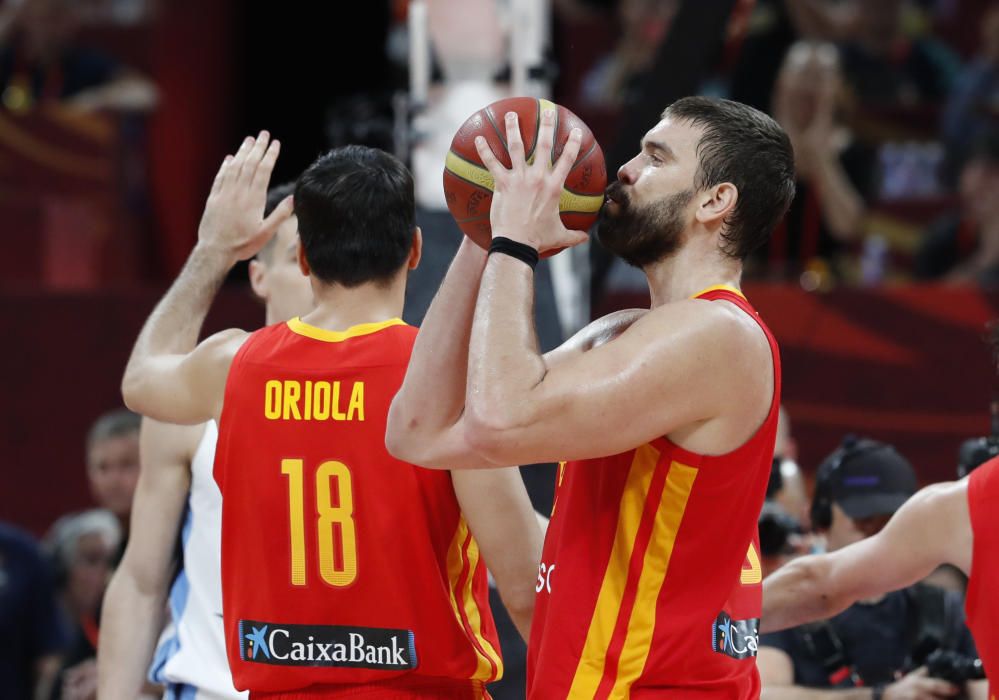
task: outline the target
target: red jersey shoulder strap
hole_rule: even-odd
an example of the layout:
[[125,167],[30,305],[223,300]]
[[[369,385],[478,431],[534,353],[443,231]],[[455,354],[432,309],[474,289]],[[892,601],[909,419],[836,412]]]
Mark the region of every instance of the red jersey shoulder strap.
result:
[[981,520],[991,510],[988,506],[991,494],[993,501],[999,492],[999,456],[986,462],[974,470],[968,478],[968,502],[973,531],[977,529],[982,530],[985,524]]
[[703,299],[709,301],[723,300],[732,303],[741,309],[755,321],[764,333],[771,350],[774,373],[774,393],[771,410],[772,414],[778,407],[781,394],[782,378],[779,347],[776,338],[755,309],[740,290],[730,285],[716,285],[705,289],[692,296],[693,299]]

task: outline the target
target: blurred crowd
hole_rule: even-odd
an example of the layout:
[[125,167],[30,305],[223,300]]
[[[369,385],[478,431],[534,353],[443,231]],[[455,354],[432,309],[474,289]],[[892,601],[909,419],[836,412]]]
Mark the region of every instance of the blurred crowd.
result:
[[[999,179],[999,4],[961,0],[737,0],[727,29],[716,37],[717,53],[702,67],[701,92],[735,99],[769,112],[786,129],[795,148],[799,193],[783,225],[746,271],[755,279],[799,282],[808,290],[827,289],[836,284],[876,285],[888,281],[940,281],[994,286],[999,279],[999,238],[996,190]],[[575,30],[590,43],[601,43],[601,32],[592,30],[600,21],[620,29],[609,50],[581,59],[565,83],[563,101],[596,120],[632,109],[652,80],[670,80],[656,60],[671,39],[670,28],[680,11],[680,1],[638,0],[558,0],[569,43]],[[579,51],[579,42],[564,51]]]
[[100,416],[91,426],[85,445],[84,460],[93,508],[66,514],[53,523],[41,542],[11,525],[0,522],[0,666],[1,697],[46,700],[50,698],[82,699],[96,696],[96,651],[98,643],[101,602],[112,572],[120,560],[127,540],[131,507],[139,473],[139,443],[140,417],[124,408]]

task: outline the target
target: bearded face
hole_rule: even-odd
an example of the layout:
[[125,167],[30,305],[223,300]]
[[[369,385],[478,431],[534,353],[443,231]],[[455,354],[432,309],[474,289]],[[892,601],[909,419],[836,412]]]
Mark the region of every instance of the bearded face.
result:
[[609,201],[602,209],[599,216],[597,232],[602,245],[630,265],[641,268],[661,260],[675,253],[683,243],[683,231],[685,227],[684,210],[693,197],[693,191],[688,189],[669,195],[654,203],[642,206],[634,204],[623,185],[617,180],[605,190]]

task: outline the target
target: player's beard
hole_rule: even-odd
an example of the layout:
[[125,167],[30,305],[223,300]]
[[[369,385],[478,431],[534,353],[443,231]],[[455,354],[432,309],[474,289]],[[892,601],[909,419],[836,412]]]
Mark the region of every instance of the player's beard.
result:
[[630,265],[641,268],[669,257],[681,247],[685,225],[684,210],[693,196],[693,190],[686,190],[672,194],[650,205],[642,207],[633,205],[627,192],[620,182],[614,182],[607,189],[607,196],[617,204],[617,211],[612,214],[607,204],[601,209],[598,221],[597,233],[601,244]]

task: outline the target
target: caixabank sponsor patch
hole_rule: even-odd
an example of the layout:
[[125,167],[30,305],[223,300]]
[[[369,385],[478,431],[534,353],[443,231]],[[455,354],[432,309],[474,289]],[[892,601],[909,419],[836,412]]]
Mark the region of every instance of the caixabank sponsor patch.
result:
[[247,620],[239,620],[240,652],[243,661],[276,665],[356,668],[387,670],[404,670],[416,668],[418,664],[413,633],[407,630],[345,626],[308,625],[288,624]]
[[758,639],[759,619],[733,620],[723,611],[718,616],[712,626],[712,647],[715,652],[724,654],[738,660],[756,657],[758,649]]

